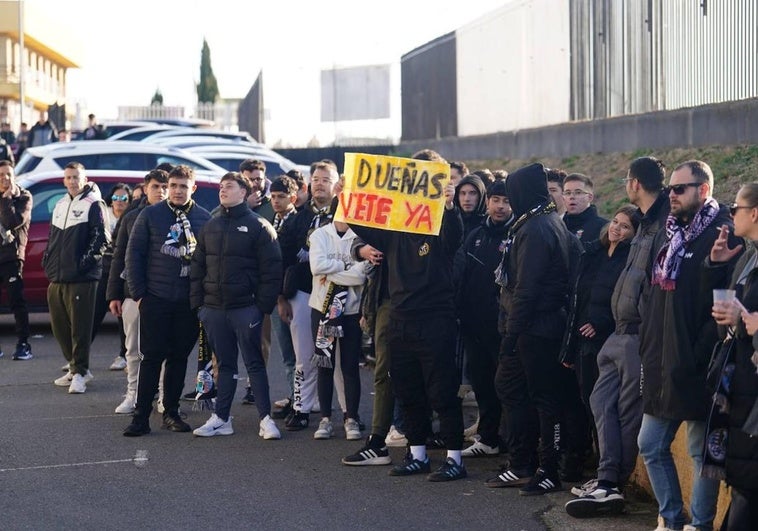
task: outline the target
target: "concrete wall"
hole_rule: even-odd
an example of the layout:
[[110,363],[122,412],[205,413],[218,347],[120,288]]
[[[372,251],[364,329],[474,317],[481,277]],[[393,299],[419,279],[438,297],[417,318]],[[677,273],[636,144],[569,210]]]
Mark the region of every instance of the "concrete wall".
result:
[[570,76],[569,0],[516,0],[456,30],[456,62],[458,134],[463,136],[561,123],[569,120]]
[[592,121],[571,122],[552,126],[483,135],[445,138],[423,141],[403,141],[398,147],[398,153],[409,153],[424,148],[435,149],[449,160],[474,160],[502,158],[527,158],[544,156],[563,157],[587,153],[625,152],[643,149],[716,145],[730,145],[758,143],[758,98],[676,110],[624,116]]

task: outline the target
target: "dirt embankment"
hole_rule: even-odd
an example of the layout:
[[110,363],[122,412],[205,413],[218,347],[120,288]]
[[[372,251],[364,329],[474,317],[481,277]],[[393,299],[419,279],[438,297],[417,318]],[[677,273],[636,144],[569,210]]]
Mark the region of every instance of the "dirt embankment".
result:
[[685,161],[693,159],[701,160],[709,164],[713,171],[715,180],[715,190],[714,195],[721,203],[732,204],[737,191],[742,183],[758,180],[758,145],[742,145],[740,146],[711,146],[703,148],[672,149],[666,150],[638,150],[633,152],[579,155],[561,159],[553,158],[535,158],[528,160],[505,159],[472,161],[465,161],[471,170],[486,168],[493,170],[502,169],[513,171],[532,162],[540,162],[549,167],[562,169],[568,173],[582,173],[592,177],[595,184],[595,202],[602,216],[610,217],[619,206],[627,201],[624,186],[621,181],[625,176],[630,162],[639,156],[654,156],[663,161],[667,169],[667,179],[674,167]]

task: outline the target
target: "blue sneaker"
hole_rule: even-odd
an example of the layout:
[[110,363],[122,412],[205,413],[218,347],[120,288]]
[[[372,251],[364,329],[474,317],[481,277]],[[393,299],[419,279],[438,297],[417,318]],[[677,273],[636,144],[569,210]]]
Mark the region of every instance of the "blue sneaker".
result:
[[391,476],[407,476],[424,473],[429,473],[431,469],[428,455],[425,460],[421,461],[413,458],[412,454],[409,451],[404,458],[403,464],[393,467],[388,474]]
[[467,471],[463,463],[459,464],[452,458],[449,456],[439,469],[427,477],[427,480],[433,482],[443,482],[466,478],[467,476]]
[[14,360],[29,360],[33,358],[30,345],[25,342],[21,342],[23,343],[18,343],[15,351],[12,358]]

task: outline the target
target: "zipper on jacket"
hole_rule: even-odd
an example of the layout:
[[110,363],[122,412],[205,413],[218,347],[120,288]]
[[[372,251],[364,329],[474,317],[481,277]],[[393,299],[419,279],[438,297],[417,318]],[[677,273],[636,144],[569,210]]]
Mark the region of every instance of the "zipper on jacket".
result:
[[224,229],[221,248],[221,254],[219,257],[219,273],[217,283],[217,287],[219,295],[219,299],[221,307],[224,308],[224,298],[222,288],[222,283],[223,275],[226,263],[225,259],[228,235],[230,229],[232,225],[232,220],[231,215],[228,218],[227,226]]

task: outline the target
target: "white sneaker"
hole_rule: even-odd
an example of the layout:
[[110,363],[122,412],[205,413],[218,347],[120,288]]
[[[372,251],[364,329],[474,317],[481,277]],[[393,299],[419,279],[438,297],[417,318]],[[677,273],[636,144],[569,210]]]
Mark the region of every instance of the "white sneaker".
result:
[[464,397],[462,401],[462,406],[476,406],[477,404],[475,393],[472,391],[468,391]]
[[499,455],[499,446],[492,447],[481,442],[482,441],[477,441],[472,445],[462,451],[461,455],[464,457],[484,457],[495,456]]
[[357,440],[362,439],[362,436],[358,422],[355,419],[349,418],[344,422],[344,427],[347,440]]
[[276,440],[281,439],[281,434],[273,419],[268,415],[260,421],[259,436],[266,440]]
[[[54,385],[64,387],[70,386],[74,375],[70,371],[53,381]],[[94,377],[92,373],[88,370],[86,374],[83,378],[85,384],[92,380]]]
[[480,438],[478,434],[479,420],[477,416],[477,421],[473,424],[464,430],[463,434],[464,436],[464,440],[472,443],[477,442]]
[[690,524],[687,524],[682,527],[683,531],[698,531],[698,528]]
[[217,435],[230,435],[234,433],[232,426],[232,416],[225,422],[214,413],[205,424],[192,431],[195,436],[205,437],[209,437]]
[[408,441],[404,434],[399,432],[394,425],[392,425],[385,439],[386,446],[391,447],[404,447],[408,445]]
[[86,392],[86,377],[81,375],[77,373],[73,377],[69,386],[68,391],[69,394],[81,394]]
[[657,527],[654,531],[674,531],[670,528],[666,527],[665,522],[662,516],[659,515],[657,519],[658,526]]
[[579,497],[589,494],[593,492],[597,489],[598,483],[598,478],[589,480],[582,485],[578,487],[571,487],[571,493],[576,496]]
[[124,396],[124,400],[116,407],[115,412],[117,414],[130,414],[134,412],[136,400],[136,393],[132,392],[127,392]]
[[70,364],[68,363],[64,364],[66,365],[61,366],[61,370],[64,372],[69,372],[70,370]]
[[163,403],[162,399],[159,398],[156,403],[156,408],[157,412],[161,414],[165,413],[165,407],[163,404]]
[[320,420],[318,429],[314,433],[314,439],[328,439],[332,437],[333,433],[333,425],[330,419],[325,417]]
[[282,409],[286,407],[291,404],[291,400],[289,398],[285,398],[280,400],[275,401],[273,405],[278,409]]
[[109,370],[113,371],[117,371],[122,370],[126,368],[126,359],[120,356],[117,356],[109,367]]

